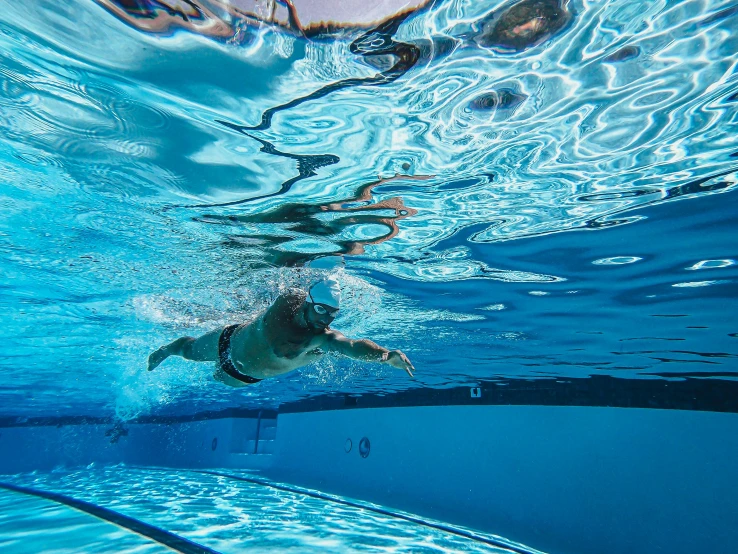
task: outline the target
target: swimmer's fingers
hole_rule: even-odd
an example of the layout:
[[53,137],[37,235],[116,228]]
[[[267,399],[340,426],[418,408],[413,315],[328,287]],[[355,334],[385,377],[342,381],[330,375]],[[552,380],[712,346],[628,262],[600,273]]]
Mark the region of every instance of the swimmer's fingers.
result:
[[405,354],[398,350],[397,350],[390,353],[390,362],[393,366],[406,371],[410,377],[414,378],[413,371],[416,370]]
[[412,364],[404,353],[400,353],[402,359],[405,363],[405,367],[404,368],[411,378],[414,378],[413,371],[415,371],[413,364]]

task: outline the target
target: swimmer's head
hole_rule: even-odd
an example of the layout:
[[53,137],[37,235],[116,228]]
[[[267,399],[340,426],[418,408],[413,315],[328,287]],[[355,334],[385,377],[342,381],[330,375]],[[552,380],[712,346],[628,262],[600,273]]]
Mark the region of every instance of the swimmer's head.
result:
[[341,297],[341,291],[340,286],[334,278],[330,277],[313,284],[309,290],[305,301],[307,309],[305,319],[309,326],[318,329],[325,329],[335,318],[339,310]]

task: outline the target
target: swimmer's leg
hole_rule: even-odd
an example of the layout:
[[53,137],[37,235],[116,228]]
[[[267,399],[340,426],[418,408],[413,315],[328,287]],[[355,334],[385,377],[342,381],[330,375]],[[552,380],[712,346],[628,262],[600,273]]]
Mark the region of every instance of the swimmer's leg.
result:
[[218,360],[218,341],[223,329],[217,329],[198,338],[190,337],[181,337],[151,353],[148,359],[148,370],[151,371],[159,365],[167,358],[173,355],[180,356],[188,360],[197,361],[214,361]]

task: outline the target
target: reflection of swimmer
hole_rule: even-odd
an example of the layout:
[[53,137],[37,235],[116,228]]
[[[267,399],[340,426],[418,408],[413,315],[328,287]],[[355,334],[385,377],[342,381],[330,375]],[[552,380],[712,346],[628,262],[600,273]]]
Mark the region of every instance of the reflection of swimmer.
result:
[[514,51],[519,52],[541,43],[560,31],[571,21],[571,14],[567,9],[567,0],[524,0],[514,4],[500,14],[494,13],[483,23],[481,33],[475,37],[475,41],[482,46]]
[[177,0],[162,0],[154,2],[145,1],[141,2],[121,0],[96,0],[103,6],[126,23],[146,32],[159,33],[171,32],[179,26],[204,35],[225,40],[235,35],[232,27],[204,5],[200,5],[195,2],[181,2]]
[[342,36],[346,31],[364,29],[383,24],[397,17],[405,17],[429,4],[429,0],[405,0],[379,3],[371,6],[338,6],[332,10],[330,2],[298,2],[296,6],[292,0],[220,0],[95,0],[102,6],[127,23],[142,31],[156,33],[171,32],[180,27],[202,35],[220,39],[242,38],[244,26],[252,27],[252,37],[262,25],[280,28],[297,36],[311,37]]
[[195,361],[217,361],[215,379],[230,386],[239,387],[295,370],[316,361],[328,352],[342,354],[354,359],[384,363],[405,371],[412,377],[414,368],[404,353],[398,350],[391,351],[365,339],[351,340],[329,326],[339,311],[340,287],[334,279],[330,278],[314,284],[307,292],[292,290],[279,296],[267,310],[248,323],[227,326],[210,332],[198,338],[182,337],[154,351],[148,358],[148,370],[153,370],[168,357],[174,355]]
[[[250,248],[251,243],[244,239],[257,239],[261,252],[266,251],[270,264],[284,266],[299,265],[322,254],[298,252],[280,247],[296,233],[302,233],[310,237],[328,237],[338,247],[334,254],[361,255],[368,244],[379,244],[396,236],[399,232],[398,221],[415,215],[418,211],[404,205],[403,198],[396,196],[372,203],[373,188],[398,180],[427,180],[433,176],[397,175],[362,185],[350,196],[328,203],[315,204],[301,203],[285,203],[265,212],[231,216],[207,215],[196,220],[204,222],[233,225],[243,224],[274,224],[289,227],[288,235],[275,232],[273,225],[250,235],[234,235],[226,246],[239,249]],[[373,237],[350,239],[340,238],[350,228],[361,225],[380,225],[386,227],[386,232]],[[321,217],[321,215],[333,215],[333,217]]]

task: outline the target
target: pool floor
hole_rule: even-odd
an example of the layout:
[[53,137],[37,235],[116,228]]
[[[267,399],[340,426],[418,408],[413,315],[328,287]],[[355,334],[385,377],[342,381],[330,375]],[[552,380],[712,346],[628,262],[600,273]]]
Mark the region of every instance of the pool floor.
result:
[[[0,488],[0,549],[4,552],[89,552],[150,553],[172,551],[166,545],[166,537],[183,538],[182,552],[401,552],[424,553],[447,552],[535,552],[523,547],[509,549],[489,544],[504,539],[469,531],[471,538],[436,527],[434,523],[420,524],[377,508],[358,506],[337,497],[332,500],[296,491],[242,474],[117,466],[0,477],[0,482],[63,496],[58,502]],[[106,520],[105,512],[145,527],[141,533]],[[91,507],[92,514],[101,509],[103,515],[97,517],[63,504],[65,498]],[[144,537],[147,528],[157,531]],[[165,535],[163,542],[156,540],[159,535]]]

